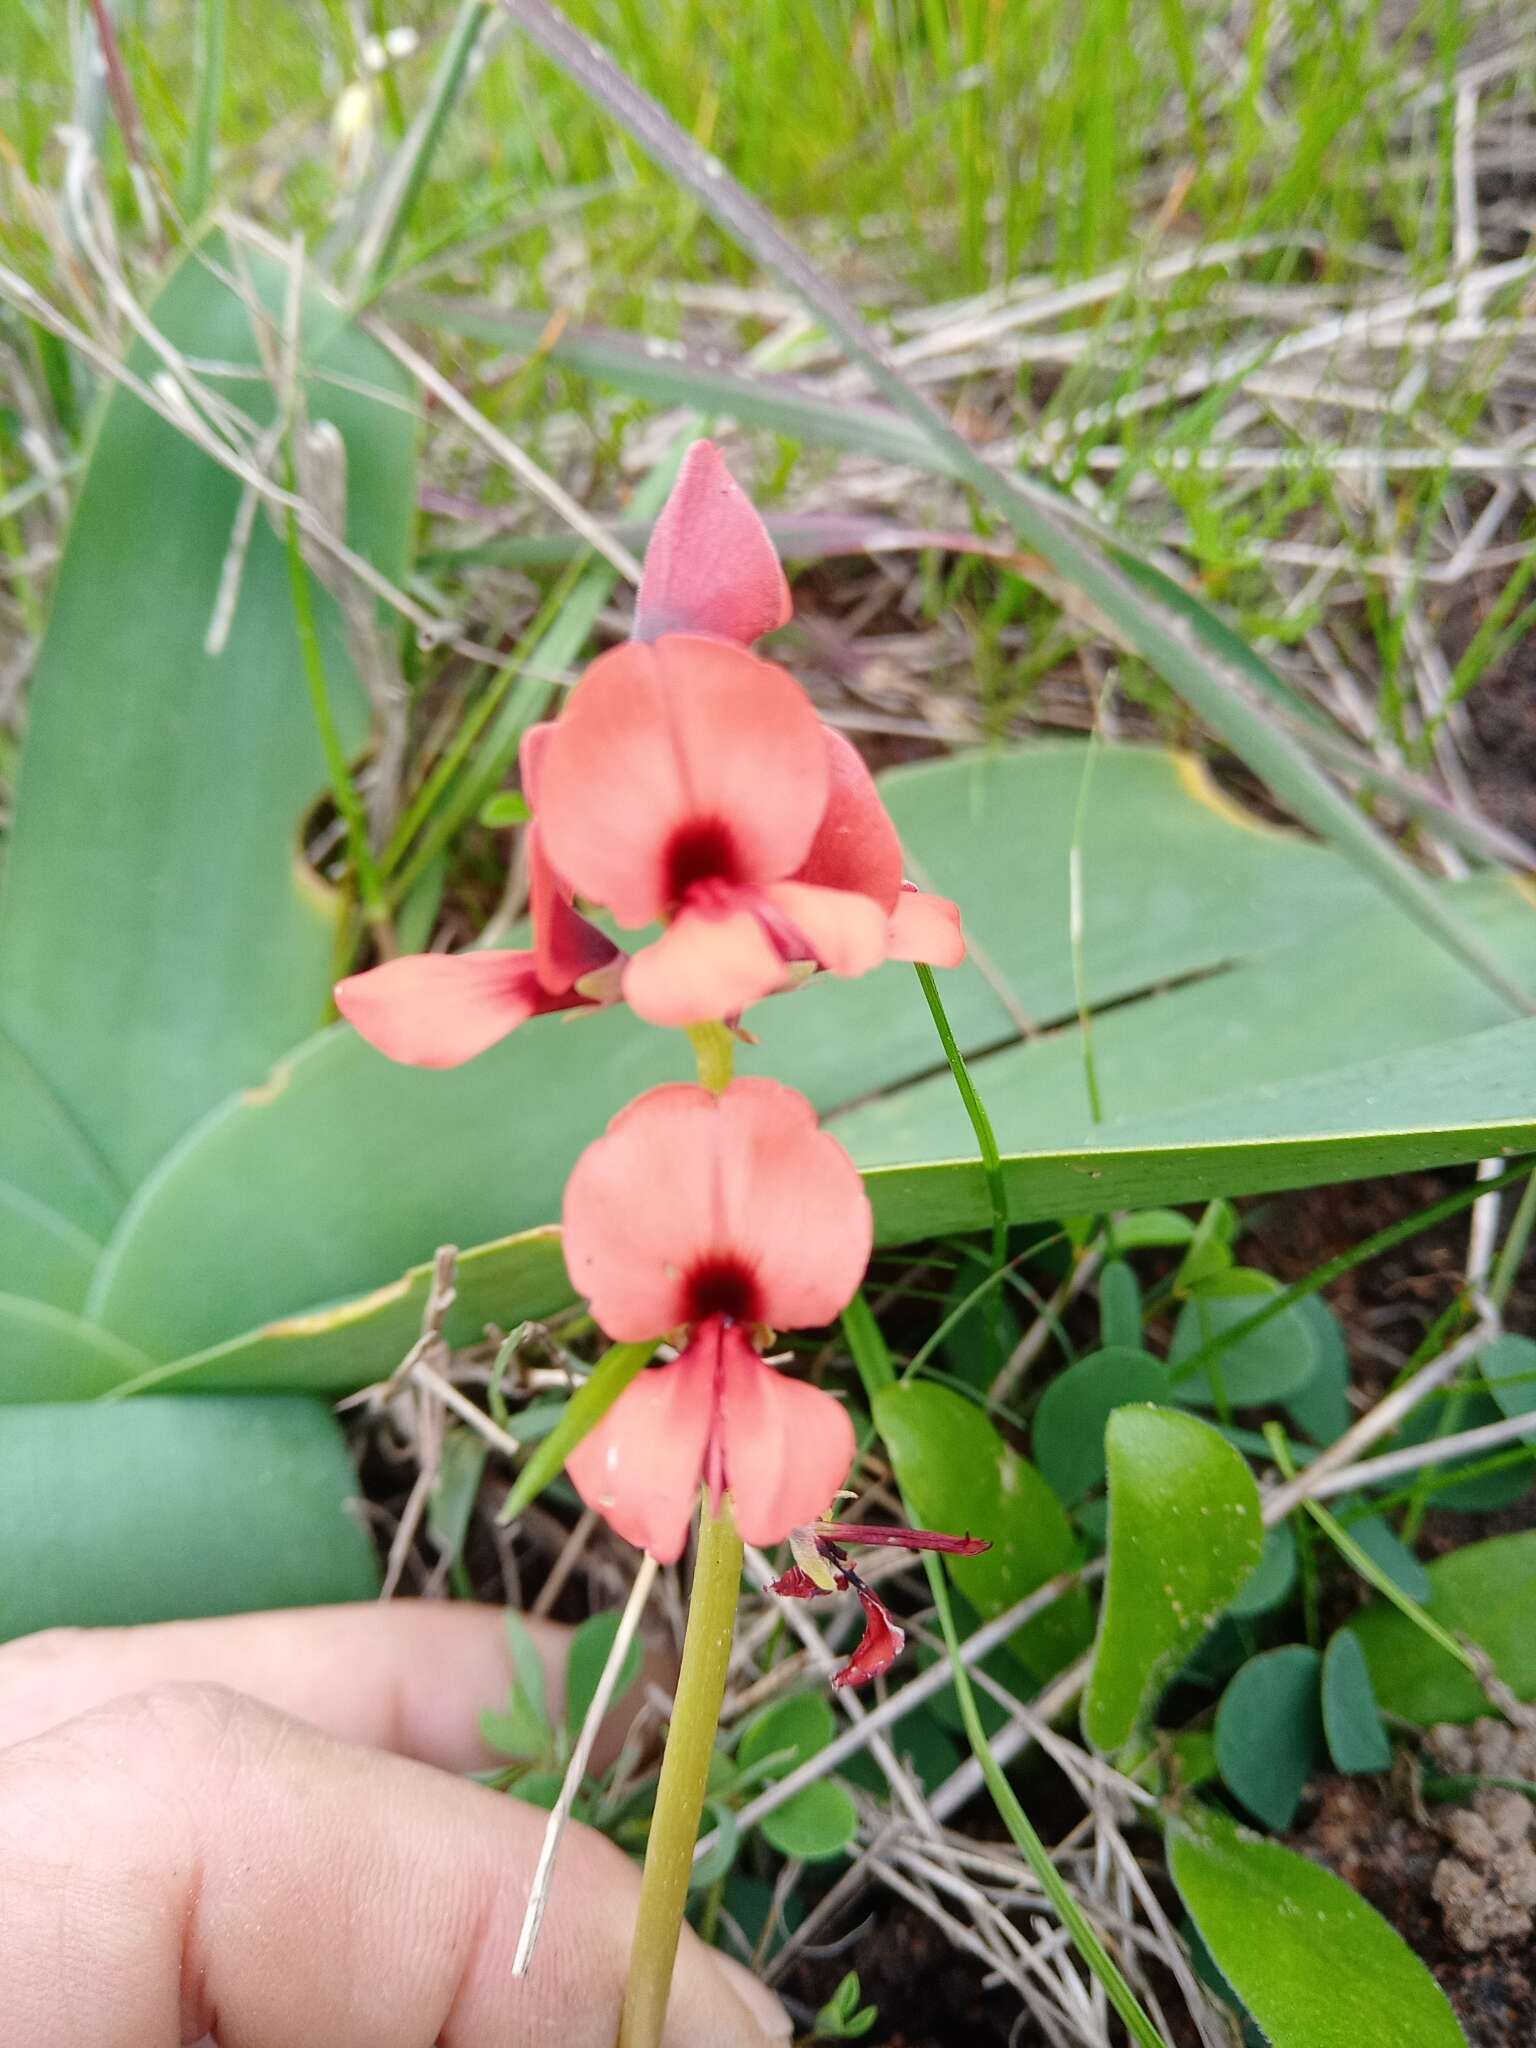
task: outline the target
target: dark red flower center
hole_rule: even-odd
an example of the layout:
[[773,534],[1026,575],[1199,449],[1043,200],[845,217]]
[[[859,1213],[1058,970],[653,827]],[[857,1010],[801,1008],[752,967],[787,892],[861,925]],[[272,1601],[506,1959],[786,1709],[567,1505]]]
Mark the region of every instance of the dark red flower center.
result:
[[743,1261],[727,1255],[703,1261],[689,1273],[686,1284],[687,1322],[697,1324],[712,1316],[724,1316],[747,1326],[763,1320],[756,1276]]
[[680,825],[670,838],[664,853],[666,899],[672,905],[680,904],[691,888],[708,881],[735,883],[741,879],[736,842],[728,824],[718,818],[698,817]]

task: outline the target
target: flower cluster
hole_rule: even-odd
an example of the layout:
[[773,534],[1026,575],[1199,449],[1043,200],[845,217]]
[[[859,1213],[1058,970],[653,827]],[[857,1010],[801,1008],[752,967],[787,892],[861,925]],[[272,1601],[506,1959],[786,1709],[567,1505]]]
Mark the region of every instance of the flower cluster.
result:
[[[561,716],[526,733],[519,762],[527,804],[532,949],[407,956],[340,983],[337,1007],[384,1054],[407,1063],[448,1068],[472,1058],[535,1015],[625,1000],[650,1022],[670,1027],[738,1018],[749,1005],[818,971],[860,976],[888,958],[954,967],[965,955],[957,908],[904,882],[899,839],[866,767],[847,740],[823,724],[802,687],[785,669],[750,652],[749,642],[788,619],[788,591],[766,530],[709,442],[692,448],[647,552],[633,639],[598,657],[572,692]],[[629,932],[663,923],[662,935],[630,956],[575,907],[579,897]]]
[[[624,1003],[654,1026],[739,1028],[744,1010],[821,972],[856,977],[891,959],[957,966],[966,952],[956,907],[905,882],[898,834],[857,751],[821,721],[800,683],[750,644],[789,619],[789,590],[765,528],[709,442],[692,447],[648,549],[632,639],[596,659],[555,718],[528,731],[521,750],[532,945],[526,950],[404,957],[340,983],[339,1010],[382,1053],[410,1064],[447,1068],[470,1060],[535,1015]],[[870,1257],[873,1221],[858,1171],[801,1095],[770,1079],[658,1087],[628,1105],[579,1159],[565,1191],[563,1229],[569,1273],[614,1341],[669,1340],[674,1356],[639,1376],[569,1459],[572,1482],[619,1533],[668,1563],[681,1555],[701,1484],[717,1513],[727,1491],[744,1538],[766,1546],[815,1523],[849,1471],[856,1445],[847,1412],[827,1393],[779,1373],[763,1356],[776,1331],[827,1323],[853,1299]],[[836,1547],[810,1548],[782,1592],[857,1591],[871,1632],[840,1683],[874,1676],[898,1653],[902,1635]],[[630,952],[610,935],[661,928]]]

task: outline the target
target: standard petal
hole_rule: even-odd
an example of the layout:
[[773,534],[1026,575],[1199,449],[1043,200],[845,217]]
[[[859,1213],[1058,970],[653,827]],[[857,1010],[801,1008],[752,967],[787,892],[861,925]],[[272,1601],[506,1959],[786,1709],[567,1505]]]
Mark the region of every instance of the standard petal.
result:
[[[718,1165],[723,1245],[755,1274],[764,1320],[779,1328],[811,1327],[833,1320],[848,1303],[862,1281],[872,1247],[872,1215],[860,1175],[838,1140],[819,1129],[813,1107],[799,1093],[769,1078],[739,1078],[718,1098],[720,1131]],[[798,1520],[809,1521],[825,1506],[830,1493]]]
[[742,645],[786,623],[791,614],[790,593],[777,556],[760,518],[712,443],[702,439],[690,448],[649,543],[636,605],[634,638],[648,642],[674,632],[715,635]]
[[772,885],[763,892],[808,944],[812,955],[821,968],[838,976],[857,977],[880,965],[887,957],[888,917],[882,906],[869,896],[850,889],[822,887],[796,881]]
[[716,1164],[720,1134],[718,1098],[695,1083],[677,1083],[650,1090],[628,1105],[578,1158],[566,1185],[563,1212],[563,1251],[573,1285],[589,1299],[595,1319],[609,1336],[622,1341],[640,1341],[661,1335],[688,1320],[687,1275],[721,1252]]
[[905,1633],[893,1620],[886,1608],[868,1588],[860,1584],[856,1590],[865,1614],[865,1632],[848,1665],[835,1674],[831,1682],[835,1688],[859,1685],[870,1681],[884,1673],[900,1655],[905,1643]]
[[619,957],[619,948],[600,930],[574,909],[570,896],[544,851],[537,823],[528,826],[527,841],[530,916],[533,930],[535,965],[541,985],[551,994],[564,994],[585,977],[597,973]]
[[633,1009],[650,1023],[669,1028],[732,1017],[784,984],[786,964],[767,936],[759,919],[749,909],[737,908],[720,917],[689,908],[678,915],[658,940],[634,954],[624,971],[623,993]]
[[769,1545],[782,1541],[793,1527],[815,1519],[843,1483],[857,1449],[853,1425],[845,1410],[823,1391],[780,1374],[760,1359],[738,1326],[722,1328],[717,1420],[721,1467],[743,1538],[752,1544]]
[[718,1326],[709,1326],[673,1363],[644,1370],[567,1460],[567,1472],[585,1503],[604,1516],[617,1533],[667,1564],[676,1561],[683,1551],[697,1501],[714,1412],[719,1342]]
[[912,962],[951,969],[963,963],[967,950],[958,906],[947,899],[915,889],[906,883],[899,895],[890,920],[887,937],[887,958]]
[[823,727],[830,777],[827,803],[809,854],[792,879],[832,888],[854,890],[875,898],[887,911],[893,907],[902,884],[902,856],[898,836],[869,771],[856,749],[840,732]]
[[709,876],[734,885],[782,879],[806,857],[825,806],[829,769],[820,724],[806,694],[787,672],[721,641],[672,634],[651,646],[628,644],[598,658],[577,687],[538,760],[539,818],[546,852],[561,875],[581,894],[606,907],[627,927],[643,926],[674,908],[689,883]]
[[458,954],[427,953],[405,956],[339,982],[334,993],[339,1012],[378,1050],[397,1062],[432,1068],[450,1068],[470,1061],[535,1014],[573,1006],[580,998],[552,996],[540,983],[532,953],[488,950]]

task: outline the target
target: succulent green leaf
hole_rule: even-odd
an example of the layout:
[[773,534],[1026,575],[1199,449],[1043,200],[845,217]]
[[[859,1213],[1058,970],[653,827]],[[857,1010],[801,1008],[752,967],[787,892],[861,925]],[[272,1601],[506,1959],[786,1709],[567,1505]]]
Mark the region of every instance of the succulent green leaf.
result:
[[1346,1627],[1335,1632],[1324,1655],[1321,1686],[1321,1705],[1328,1749],[1335,1768],[1345,1773],[1373,1773],[1389,1769],[1392,1755],[1391,1744],[1378,1709],[1368,1667],[1358,1636]]
[[1113,1411],[1126,1404],[1155,1402],[1168,1394],[1168,1375],[1160,1361],[1138,1348],[1107,1347],[1069,1365],[1048,1384],[1036,1411],[1031,1442],[1036,1464],[1061,1499],[1071,1506],[1103,1481],[1106,1469],[1105,1428]]
[[355,1508],[356,1480],[340,1432],[322,1404],[300,1397],[159,1398],[117,1409],[76,1402],[30,1404],[8,1411],[0,1435],[0,1543],[7,1565],[0,1577],[0,1640],[52,1626],[128,1624],[374,1597],[378,1581],[373,1549]]
[[[326,770],[300,660],[284,546],[258,514],[235,582],[224,581],[239,528],[242,483],[121,385],[106,399],[68,535],[36,670],[0,898],[0,1026],[52,1089],[121,1191],[132,1188],[204,1113],[235,1090],[262,1085],[273,1062],[325,1017],[337,909],[329,889],[302,866],[300,820],[326,786]],[[347,323],[335,301],[316,283],[301,298],[300,347],[307,417],[335,428],[345,458],[346,530],[351,546],[399,581],[414,514],[414,408],[409,383],[386,352]],[[289,281],[285,265],[246,247],[237,266],[217,239],[184,260],[153,306],[155,324],[221,398],[264,424],[276,405],[262,376],[259,340],[276,341]],[[366,731],[365,697],[335,607],[316,603],[337,724],[350,746]],[[0,1131],[0,1172],[47,1199],[30,1177],[31,1139]],[[265,337],[228,277],[243,266],[271,325]],[[233,603],[223,649],[209,652],[222,590]],[[129,370],[149,379],[159,362],[141,341],[129,356]]]
[[[1457,1637],[1467,1639],[1490,1657],[1498,1678],[1522,1699],[1536,1698],[1536,1531],[1522,1531],[1469,1545],[1433,1560],[1427,1568],[1431,1597],[1424,1603],[1430,1616]],[[1349,1623],[1364,1651],[1377,1701],[1383,1710],[1423,1727],[1442,1721],[1465,1722],[1489,1713],[1490,1701],[1472,1674],[1395,1607],[1378,1600]]]
[[841,1784],[830,1778],[808,1785],[761,1820],[760,1832],[782,1855],[810,1862],[830,1860],[844,1853],[857,1837],[858,1813],[851,1796]]
[[1320,1698],[1321,1656],[1305,1644],[1287,1644],[1252,1657],[1233,1677],[1219,1704],[1214,1730],[1216,1759],[1223,1782],[1250,1812],[1278,1833],[1290,1827],[1306,1784],[1323,1750],[1323,1728]]

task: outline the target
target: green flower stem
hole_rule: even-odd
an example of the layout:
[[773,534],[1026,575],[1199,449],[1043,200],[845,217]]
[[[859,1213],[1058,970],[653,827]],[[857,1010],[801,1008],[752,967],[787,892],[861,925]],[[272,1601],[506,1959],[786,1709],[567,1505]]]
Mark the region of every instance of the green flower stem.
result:
[[988,1113],[972,1080],[947,1015],[932,968],[918,963],[915,970],[934,1021],[935,1027],[976,1138],[989,1193],[993,1224],[992,1258],[995,1271],[1006,1263],[1008,1214],[1000,1151]]
[[718,1022],[707,1022],[689,1026],[687,1033],[696,1055],[700,1085],[716,1093],[722,1093],[729,1085],[733,1076],[734,1039],[726,1026]]
[[705,1500],[701,1511],[700,1536],[681,1666],[650,1829],[617,2048],[661,2048],[669,1992],[727,1676],[742,1569],[743,1549],[728,1496],[716,1517]]
[[[988,1114],[971,1076],[953,1031],[932,968],[918,962],[916,972],[959,1093],[976,1138],[987,1185],[992,1215],[991,1265],[993,1276],[1001,1276],[1007,1267],[1008,1210],[999,1146]],[[992,1326],[1000,1364],[1007,1359],[1008,1350],[1003,1291],[999,1286],[992,1296],[990,1307]]]

